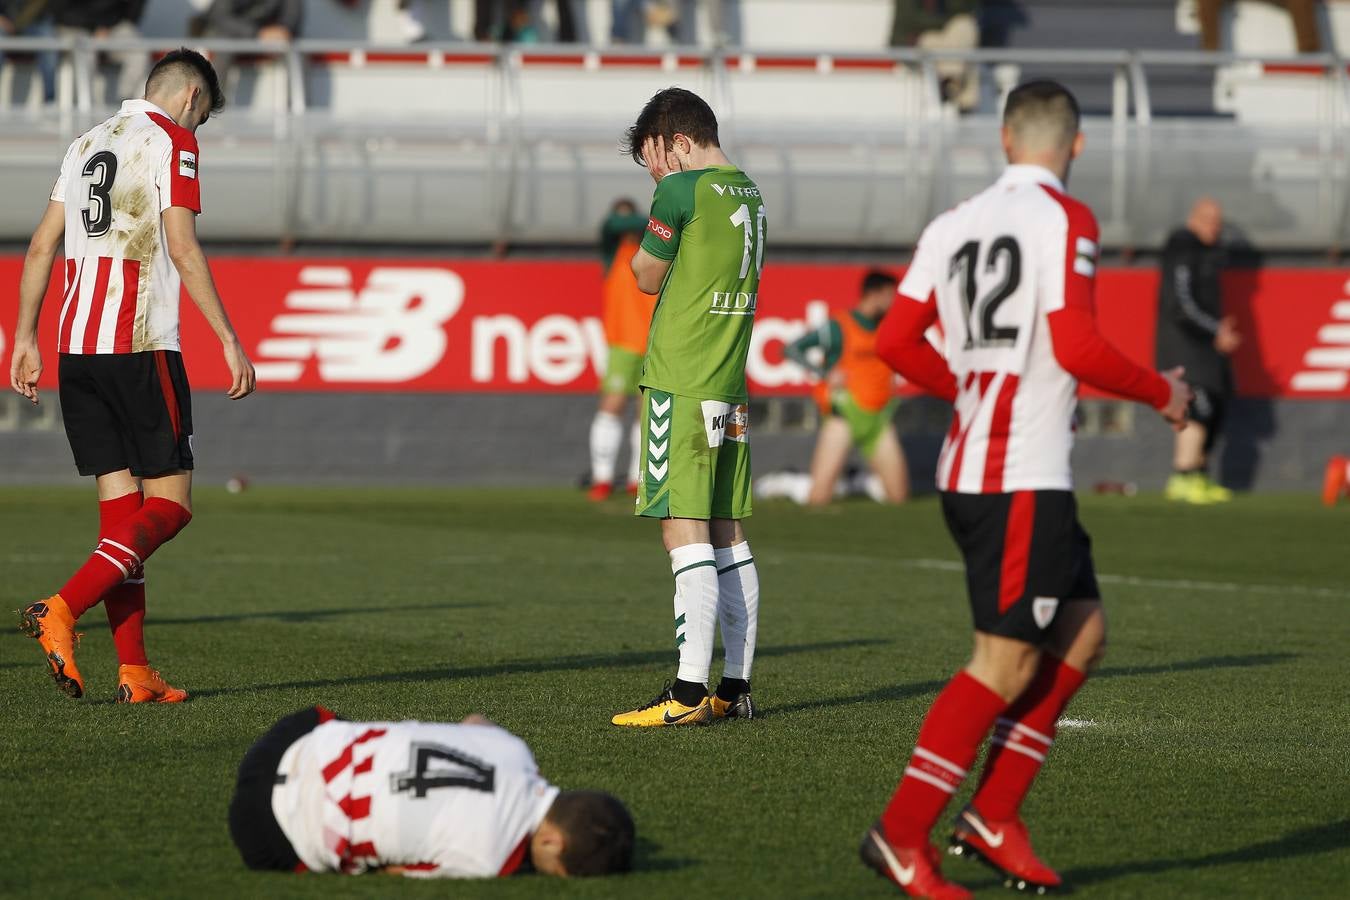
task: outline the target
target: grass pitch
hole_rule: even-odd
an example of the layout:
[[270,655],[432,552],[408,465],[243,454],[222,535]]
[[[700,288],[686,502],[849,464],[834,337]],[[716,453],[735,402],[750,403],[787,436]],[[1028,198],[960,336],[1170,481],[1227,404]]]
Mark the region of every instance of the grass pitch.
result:
[[[621,500],[597,509],[572,492],[258,490],[237,496],[201,490],[194,524],[150,562],[148,643],[152,661],[194,697],[187,705],[150,708],[112,705],[116,661],[101,610],[88,614],[80,657],[89,697],[71,702],[51,685],[32,642],[7,626],[0,643],[0,895],[58,897],[816,897],[889,897],[893,889],[856,862],[857,841],[891,795],[930,699],[968,652],[969,622],[960,569],[932,498],[895,511],[855,502],[817,513],[766,503],[748,524],[764,587],[755,687],[764,719],[688,730],[619,731],[608,724],[610,714],[650,699],[673,670],[669,572],[654,523],[633,521]],[[1245,497],[1223,508],[1175,508],[1153,498],[1085,498],[1081,516],[1093,535],[1112,627],[1106,667],[1081,693],[1025,812],[1042,854],[1088,897],[1345,897],[1350,881],[1349,581],[1346,510],[1321,510],[1311,497]],[[318,701],[351,718],[453,720],[479,710],[527,739],[547,777],[562,786],[607,788],[627,800],[640,828],[638,872],[623,878],[564,884],[534,876],[487,883],[413,883],[378,877],[259,875],[243,870],[225,832],[225,808],[242,751],[280,715]],[[96,519],[90,490],[0,490],[4,608],[10,609],[55,590],[92,545]],[[1006,892],[976,863],[948,860],[947,874],[991,897]]]

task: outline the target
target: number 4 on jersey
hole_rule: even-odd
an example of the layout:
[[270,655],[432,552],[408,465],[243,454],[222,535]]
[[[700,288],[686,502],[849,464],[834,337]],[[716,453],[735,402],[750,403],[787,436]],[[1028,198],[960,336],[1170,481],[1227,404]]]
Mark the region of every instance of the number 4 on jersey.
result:
[[495,786],[495,768],[445,745],[415,742],[411,747],[408,770],[391,775],[391,789],[393,793],[412,792],[415,798],[424,798],[430,790],[441,788],[463,788],[491,793]]

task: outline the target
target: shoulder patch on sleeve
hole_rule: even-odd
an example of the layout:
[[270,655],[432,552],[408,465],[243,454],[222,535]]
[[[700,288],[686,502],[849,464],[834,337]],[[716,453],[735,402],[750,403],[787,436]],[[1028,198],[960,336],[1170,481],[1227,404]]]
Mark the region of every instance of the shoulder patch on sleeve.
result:
[[668,242],[673,239],[674,233],[672,228],[654,217],[649,217],[646,230],[655,235],[663,241]]
[[1078,274],[1090,277],[1094,275],[1098,251],[1098,244],[1089,238],[1080,236],[1076,240],[1073,269]]
[[191,178],[196,178],[197,174],[197,153],[182,148],[178,152],[178,172],[180,176]]

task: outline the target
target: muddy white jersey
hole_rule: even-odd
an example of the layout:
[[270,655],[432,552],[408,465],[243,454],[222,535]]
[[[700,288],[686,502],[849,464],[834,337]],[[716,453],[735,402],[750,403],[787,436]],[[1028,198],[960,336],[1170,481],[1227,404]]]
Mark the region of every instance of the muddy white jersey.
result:
[[364,723],[335,720],[323,723],[294,743],[282,757],[271,799],[274,816],[302,863],[310,870],[353,874],[398,865],[410,876],[472,878],[511,874],[525,858],[529,841],[559,792],[540,776],[530,750],[522,740],[497,726],[408,721]]
[[127,100],[117,114],[80,136],[68,149],[50,199],[65,204],[65,286],[60,314],[58,352],[86,354],[126,353],[159,350],[179,350],[179,309],[180,277],[167,252],[161,213],[174,205],[200,213],[198,144],[192,133],[174,123],[161,109],[146,100]]
[[939,459],[937,483],[941,490],[976,494],[1073,488],[1070,466],[1077,381],[1056,361],[1046,316],[1071,304],[1091,304],[1098,249],[1098,226],[1089,208],[1068,196],[1056,175],[1038,166],[1010,165],[994,185],[935,219],[924,232],[898,292],[921,303],[934,298],[943,333],[944,355],[958,385],[954,417]]

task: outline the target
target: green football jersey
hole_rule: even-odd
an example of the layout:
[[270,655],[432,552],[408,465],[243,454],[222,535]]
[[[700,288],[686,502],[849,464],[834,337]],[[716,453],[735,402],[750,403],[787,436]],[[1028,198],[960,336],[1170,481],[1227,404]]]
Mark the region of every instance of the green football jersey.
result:
[[649,340],[641,385],[669,393],[728,402],[747,401],[745,369],[755,312],[765,244],[765,211],[758,187],[738,167],[727,165],[667,175],[657,186],[642,249],[660,259],[673,261],[663,284],[650,327]]

